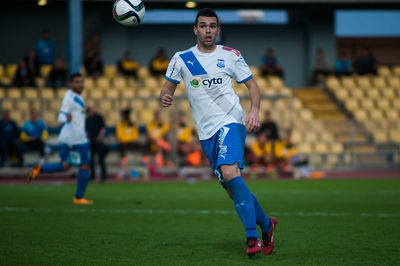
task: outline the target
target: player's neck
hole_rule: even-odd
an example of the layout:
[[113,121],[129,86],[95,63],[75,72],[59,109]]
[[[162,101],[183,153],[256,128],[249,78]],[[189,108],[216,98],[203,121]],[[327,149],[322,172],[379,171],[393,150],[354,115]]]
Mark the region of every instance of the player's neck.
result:
[[205,53],[211,53],[215,51],[217,47],[217,46],[215,43],[213,46],[207,47],[203,46],[202,44],[198,42],[197,44],[197,48],[200,52]]

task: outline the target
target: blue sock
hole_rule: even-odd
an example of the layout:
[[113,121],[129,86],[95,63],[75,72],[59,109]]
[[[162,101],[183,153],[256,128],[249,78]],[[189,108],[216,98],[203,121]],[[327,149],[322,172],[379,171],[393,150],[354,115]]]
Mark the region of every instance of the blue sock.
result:
[[262,208],[258,202],[255,196],[252,193],[252,197],[254,208],[256,219],[256,223],[261,227],[263,234],[264,232],[268,232],[271,230],[271,226],[270,219],[267,217]]
[[256,220],[252,198],[253,198],[247,186],[241,177],[238,176],[225,183],[232,193],[233,203],[234,201],[235,208],[245,228],[246,234],[246,238],[250,237],[254,237],[258,238],[258,234],[256,226]]
[[85,193],[89,178],[89,175],[88,170],[84,169],[79,169],[77,177],[77,188],[75,197],[79,199],[84,197],[84,193]]
[[41,166],[41,173],[49,173],[60,172],[64,171],[64,167],[62,163],[60,162],[56,163],[53,163],[45,164]]

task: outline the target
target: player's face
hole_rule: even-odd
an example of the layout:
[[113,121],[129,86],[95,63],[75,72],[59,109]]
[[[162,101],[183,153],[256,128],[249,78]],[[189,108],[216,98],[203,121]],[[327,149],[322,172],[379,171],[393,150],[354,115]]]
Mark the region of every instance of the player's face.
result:
[[84,86],[84,82],[83,77],[76,77],[70,82],[70,86],[73,91],[79,94],[81,94],[83,90]]
[[194,26],[194,32],[197,37],[197,41],[199,45],[206,49],[210,49],[214,47],[216,40],[217,37],[220,31],[220,26],[218,25],[217,18],[213,17],[209,17],[201,16],[198,18],[198,22],[196,26]]

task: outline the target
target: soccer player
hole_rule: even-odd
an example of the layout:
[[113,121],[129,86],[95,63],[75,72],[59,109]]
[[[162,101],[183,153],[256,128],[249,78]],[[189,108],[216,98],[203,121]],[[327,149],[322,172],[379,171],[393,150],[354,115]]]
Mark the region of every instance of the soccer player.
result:
[[[193,28],[194,33],[197,37],[197,44],[189,49],[175,54],[170,62],[166,75],[166,79],[160,94],[160,102],[163,107],[169,107],[173,102],[173,95],[177,85],[183,77],[202,147],[208,158],[216,176],[233,200],[236,210],[245,228],[247,243],[247,252],[249,256],[254,255],[262,250],[264,254],[268,255],[272,253],[274,246],[273,234],[277,223],[276,219],[267,217],[255,197],[249,190],[241,176],[241,171],[243,164],[244,146],[246,134],[246,127],[250,132],[260,127],[259,118],[260,92],[249,68],[239,51],[225,46],[216,45],[216,39],[220,31],[220,23],[218,17],[212,9],[201,9],[197,14],[195,24]],[[232,87],[232,77],[239,83],[243,83],[248,87],[251,99],[251,109],[246,118],[237,96]],[[262,247],[259,239],[256,224],[261,227],[263,240]]]
[[90,150],[88,141],[85,130],[85,104],[81,94],[84,88],[84,77],[79,73],[71,74],[70,81],[70,88],[66,93],[63,99],[61,109],[58,118],[58,122],[63,124],[59,137],[60,150],[58,151],[62,162],[41,165],[37,164],[32,168],[27,177],[27,182],[37,178],[40,173],[52,173],[66,171],[73,165],[78,165],[80,166],[77,178],[77,187],[75,196],[73,199],[73,204],[91,204],[94,202],[83,197],[88,183],[89,177],[88,171],[90,158]]

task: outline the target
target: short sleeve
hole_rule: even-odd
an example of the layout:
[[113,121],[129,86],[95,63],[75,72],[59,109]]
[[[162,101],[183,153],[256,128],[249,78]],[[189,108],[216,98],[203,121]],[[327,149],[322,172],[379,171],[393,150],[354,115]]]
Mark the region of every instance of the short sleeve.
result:
[[234,64],[233,71],[233,76],[238,84],[244,83],[245,82],[251,79],[253,76],[249,67],[242,56],[240,55],[237,59]]
[[179,57],[177,53],[172,57],[172,58],[170,61],[169,66],[168,66],[165,78],[169,81],[175,83],[175,84],[179,84],[181,80],[181,67]]
[[70,97],[64,97],[60,111],[60,113],[68,114],[69,113],[73,110],[71,110],[72,108],[71,101]]

